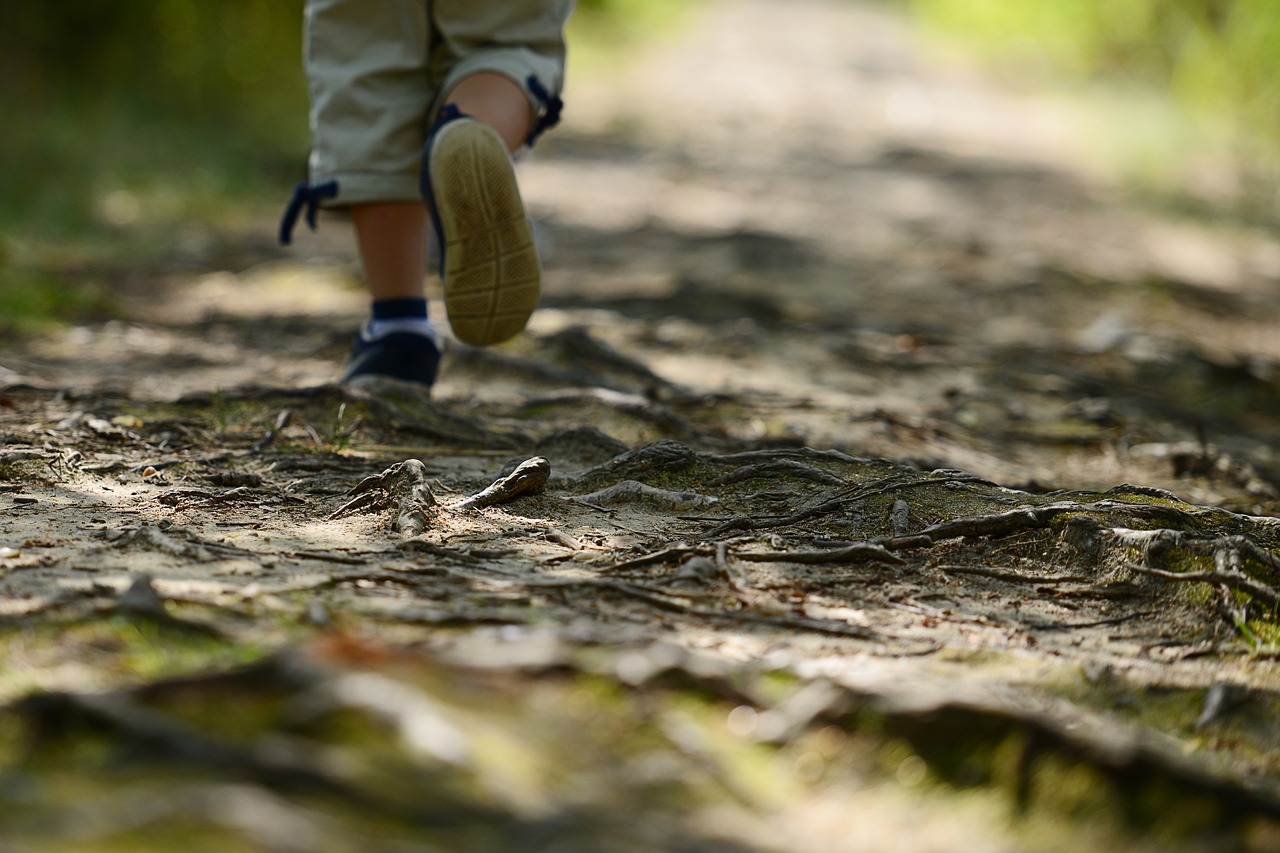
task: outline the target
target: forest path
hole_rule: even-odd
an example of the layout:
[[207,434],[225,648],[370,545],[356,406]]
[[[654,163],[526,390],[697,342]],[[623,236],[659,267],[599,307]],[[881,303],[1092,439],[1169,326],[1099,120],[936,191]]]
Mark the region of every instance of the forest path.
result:
[[[331,386],[362,305],[346,225],[331,218],[287,252],[271,245],[269,225],[254,234],[192,232],[167,256],[115,271],[127,318],[0,346],[0,616],[9,626],[0,698],[43,689],[9,716],[86,722],[164,757],[181,748],[202,781],[235,778],[296,826],[352,845],[375,825],[409,826],[407,838],[448,848],[479,832],[490,848],[620,850],[953,849],[958,826],[975,849],[1059,848],[1240,840],[1265,849],[1275,830],[1236,817],[1277,814],[1275,616],[1279,425],[1275,376],[1280,243],[1263,230],[1139,209],[1082,158],[1073,113],[1047,99],[1002,91],[970,71],[923,55],[901,21],[871,5],[814,1],[743,0],[700,6],[684,33],[608,79],[571,80],[566,121],[519,168],[548,256],[545,298],[525,337],[490,351],[452,346],[432,398],[392,384],[349,391]],[[272,849],[292,849],[261,812],[226,818],[235,790],[185,778],[170,813],[137,805],[170,780],[162,766],[124,792],[81,790],[101,838],[185,819]],[[1144,796],[1164,785],[1207,805],[1161,839],[1144,841]],[[1071,812],[1088,795],[1072,762],[1127,791],[1135,827]],[[24,796],[34,817],[13,833],[59,828],[65,805],[52,788]],[[1044,789],[1045,816],[1008,824],[1008,790]],[[373,746],[335,721],[339,712],[394,721]],[[469,501],[528,458],[549,460],[526,478]],[[85,754],[37,772],[110,771]],[[316,789],[348,805],[338,818],[313,809]],[[404,802],[413,786],[438,792],[439,804]],[[271,749],[277,736],[291,743],[287,774]],[[163,726],[158,710],[186,721],[182,737]],[[236,724],[220,716],[228,705],[254,709]],[[249,660],[234,678],[201,674]],[[410,756],[380,764],[400,737]]]

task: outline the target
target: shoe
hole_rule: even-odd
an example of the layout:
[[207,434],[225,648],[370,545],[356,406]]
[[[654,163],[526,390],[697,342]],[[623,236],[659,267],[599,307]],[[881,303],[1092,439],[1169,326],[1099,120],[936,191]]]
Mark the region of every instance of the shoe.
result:
[[411,332],[393,332],[375,340],[366,340],[363,334],[357,334],[352,350],[339,384],[348,384],[362,376],[382,376],[419,384],[429,387],[433,385],[437,375],[441,354],[439,346],[429,337]]
[[493,129],[448,107],[425,143],[421,190],[434,222],[440,250],[440,272],[447,317],[456,336],[465,343],[482,346],[503,342],[521,332],[538,304],[541,272],[534,237],[518,189],[513,165],[505,143]]

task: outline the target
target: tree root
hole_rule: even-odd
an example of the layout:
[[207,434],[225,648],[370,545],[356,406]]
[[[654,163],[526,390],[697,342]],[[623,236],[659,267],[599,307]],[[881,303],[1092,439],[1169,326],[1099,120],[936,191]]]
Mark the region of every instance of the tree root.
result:
[[640,418],[667,432],[687,439],[695,433],[688,422],[660,403],[642,395],[606,388],[594,387],[582,389],[564,389],[529,400],[521,408],[526,411],[537,410],[552,405],[596,403]]
[[1199,582],[1212,584],[1243,592],[1273,608],[1280,604],[1280,596],[1275,589],[1267,586],[1240,572],[1222,571],[1217,570],[1194,572],[1178,572],[1156,569],[1130,563],[1128,569],[1144,575],[1181,582]]
[[737,559],[756,562],[791,562],[805,564],[831,564],[877,562],[893,565],[903,565],[906,561],[892,553],[882,545],[867,543],[857,543],[840,548],[802,551],[737,552],[733,556]]
[[698,458],[697,453],[687,445],[671,440],[661,440],[635,450],[624,453],[602,464],[578,473],[570,478],[574,483],[584,485],[600,482],[615,482],[620,479],[629,479],[645,474],[685,469],[695,463]]
[[396,513],[393,525],[405,538],[411,538],[422,533],[427,527],[428,515],[437,504],[428,482],[425,465],[420,460],[410,459],[392,466],[379,474],[367,477],[346,493],[354,498],[327,516],[332,520],[363,512],[391,509]]
[[731,484],[758,478],[793,477],[808,480],[822,484],[842,487],[847,485],[845,480],[824,470],[793,460],[783,459],[740,467],[729,473],[711,480],[709,484],[715,486]]
[[539,494],[544,490],[551,473],[551,465],[545,457],[533,457],[523,462],[510,474],[497,480],[480,492],[444,507],[447,511],[460,511],[483,508],[509,502],[521,496]]
[[1026,583],[1044,585],[1048,585],[1064,583],[1083,583],[1094,580],[1090,577],[1081,575],[1053,576],[1038,576],[980,566],[939,565],[934,567],[939,571],[949,574],[961,574],[977,576],[1016,583]]
[[678,492],[657,488],[632,480],[624,481],[592,493],[576,496],[572,499],[585,504],[599,506],[614,506],[629,503],[644,503],[672,510],[682,510],[715,506],[720,502],[717,498],[692,492]]
[[711,553],[708,545],[673,544],[663,549],[620,562],[601,567],[599,572],[613,572],[622,571],[684,558],[697,554]]

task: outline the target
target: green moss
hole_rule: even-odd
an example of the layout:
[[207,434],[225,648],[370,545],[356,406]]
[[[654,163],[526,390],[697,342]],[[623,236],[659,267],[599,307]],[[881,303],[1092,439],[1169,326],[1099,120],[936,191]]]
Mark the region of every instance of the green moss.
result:
[[[259,644],[238,642],[204,633],[164,626],[147,619],[136,619],[124,614],[71,623],[50,621],[0,634],[0,696],[12,696],[33,688],[33,677],[55,669],[64,662],[84,663],[91,667],[95,683],[113,685],[128,684],[190,673],[236,666],[261,658],[269,650]],[[40,650],[38,658],[31,658],[31,649]]]

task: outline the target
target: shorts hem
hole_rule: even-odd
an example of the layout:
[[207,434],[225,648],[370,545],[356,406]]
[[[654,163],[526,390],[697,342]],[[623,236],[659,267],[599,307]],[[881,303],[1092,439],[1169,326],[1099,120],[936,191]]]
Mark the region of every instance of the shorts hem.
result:
[[325,201],[323,206],[329,208],[340,208],[356,204],[384,202],[421,201],[418,178],[417,174],[373,174],[366,172],[353,172],[334,171],[313,173],[310,183],[317,185],[330,181],[337,182],[338,191],[335,197]]

